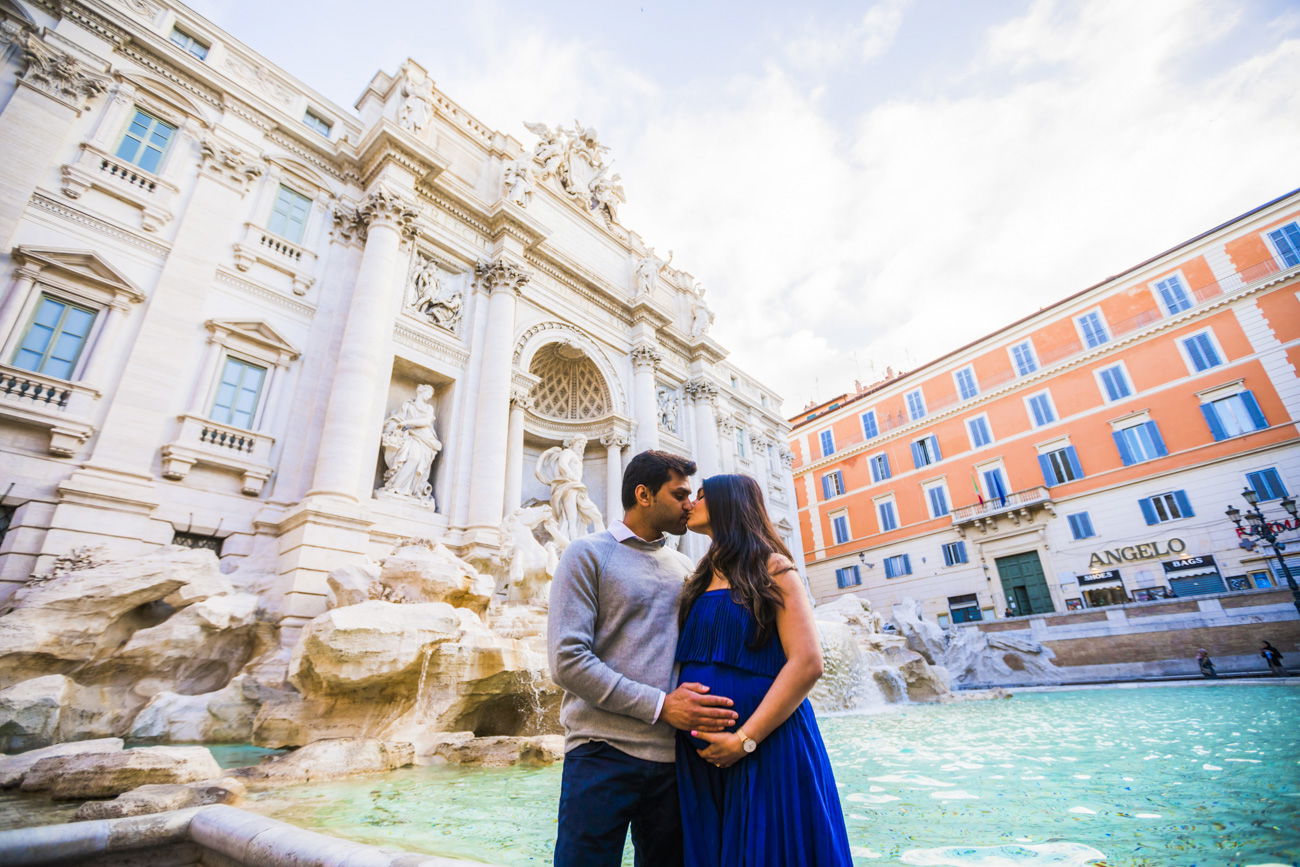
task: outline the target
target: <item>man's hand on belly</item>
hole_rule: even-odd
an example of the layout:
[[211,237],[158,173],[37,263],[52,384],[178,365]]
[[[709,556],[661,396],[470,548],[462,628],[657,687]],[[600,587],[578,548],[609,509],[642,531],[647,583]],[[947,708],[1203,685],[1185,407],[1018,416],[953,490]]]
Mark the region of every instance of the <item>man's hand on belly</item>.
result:
[[709,687],[699,683],[684,683],[666,695],[660,717],[675,729],[687,731],[721,732],[736,724],[738,714],[730,709],[734,703],[729,698],[708,695]]

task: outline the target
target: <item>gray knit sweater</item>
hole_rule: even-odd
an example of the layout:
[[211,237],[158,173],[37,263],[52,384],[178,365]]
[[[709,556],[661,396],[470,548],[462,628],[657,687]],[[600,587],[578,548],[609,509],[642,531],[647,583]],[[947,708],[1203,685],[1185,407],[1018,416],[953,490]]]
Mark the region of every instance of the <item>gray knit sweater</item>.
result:
[[549,656],[553,680],[564,689],[560,717],[566,733],[565,752],[588,741],[603,741],[632,756],[658,762],[674,762],[674,737],[672,728],[656,718],[663,694],[673,688],[674,657],[678,633],[677,605],[682,584],[693,568],[688,557],[665,546],[666,539],[648,543],[633,535],[621,542],[607,529],[573,541],[562,556],[551,588],[548,633]]

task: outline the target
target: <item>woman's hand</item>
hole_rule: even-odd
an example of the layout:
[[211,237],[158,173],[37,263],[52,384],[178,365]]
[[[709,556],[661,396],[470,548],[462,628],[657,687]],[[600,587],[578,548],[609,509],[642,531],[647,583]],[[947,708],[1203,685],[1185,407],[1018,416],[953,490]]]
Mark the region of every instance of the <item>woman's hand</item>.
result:
[[691,736],[709,743],[708,747],[702,750],[697,750],[697,754],[710,763],[720,768],[727,768],[746,755],[740,738],[737,734],[729,732],[714,733],[691,731]]

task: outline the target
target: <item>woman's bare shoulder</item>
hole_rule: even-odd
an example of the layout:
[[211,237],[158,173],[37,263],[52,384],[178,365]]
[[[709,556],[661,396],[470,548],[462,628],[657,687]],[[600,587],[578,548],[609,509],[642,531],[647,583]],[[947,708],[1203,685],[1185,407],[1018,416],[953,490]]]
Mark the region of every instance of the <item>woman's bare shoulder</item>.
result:
[[767,565],[770,574],[775,578],[779,578],[783,575],[788,573],[797,572],[797,568],[793,562],[787,557],[779,553],[774,552],[769,557]]

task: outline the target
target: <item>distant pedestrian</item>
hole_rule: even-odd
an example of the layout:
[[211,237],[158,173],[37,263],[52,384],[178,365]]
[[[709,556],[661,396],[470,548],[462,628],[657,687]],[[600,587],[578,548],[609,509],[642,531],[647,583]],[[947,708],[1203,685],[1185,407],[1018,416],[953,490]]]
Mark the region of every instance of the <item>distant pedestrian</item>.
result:
[[1262,641],[1260,654],[1265,660],[1269,666],[1271,673],[1276,676],[1286,676],[1287,672],[1284,667],[1282,654],[1268,641]]
[[1202,648],[1198,650],[1196,659],[1200,672],[1204,677],[1213,678],[1217,677],[1217,673],[1215,667],[1206,650]]
[[1014,616],[1014,613],[1010,607],[1006,607],[1004,610],[1004,617],[1007,618]]

